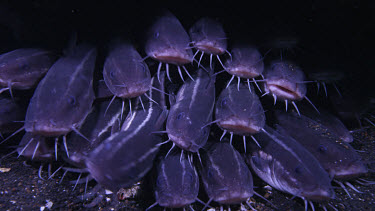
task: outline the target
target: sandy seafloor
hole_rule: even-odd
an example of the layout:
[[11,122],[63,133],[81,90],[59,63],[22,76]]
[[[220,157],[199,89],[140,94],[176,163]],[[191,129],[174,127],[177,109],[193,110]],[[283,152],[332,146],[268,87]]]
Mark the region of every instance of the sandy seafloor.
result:
[[[366,100],[370,98],[375,99],[373,46],[375,16],[373,13],[375,4],[357,0],[305,3],[298,1],[291,1],[287,3],[268,1],[261,3],[252,2],[252,6],[223,2],[211,1],[203,4],[199,1],[179,2],[167,1],[160,5],[156,2],[152,5],[145,3],[133,7],[119,1],[101,5],[86,1],[78,3],[66,1],[40,1],[18,4],[8,1],[0,2],[0,10],[6,5],[11,13],[16,12],[26,21],[21,24],[14,18],[0,14],[0,35],[1,53],[22,47],[44,47],[61,50],[65,47],[71,33],[77,31],[81,40],[97,43],[100,50],[105,49],[104,45],[112,38],[127,33],[132,40],[137,40],[136,45],[138,49],[142,48],[142,38],[137,37],[145,31],[144,26],[152,22],[152,18],[144,16],[165,7],[175,14],[186,28],[201,17],[208,16],[218,18],[227,30],[230,44],[238,40],[249,39],[253,41],[263,40],[263,35],[298,35],[301,39],[301,51],[297,50],[296,60],[304,67],[326,66],[341,69],[347,74],[344,83],[338,86],[342,88],[356,87],[356,99],[365,99],[368,104],[361,107],[374,107]],[[73,190],[74,185],[69,182],[78,179],[78,173],[68,173],[61,184],[62,170],[51,179],[47,180],[38,178],[39,163],[33,163],[13,155],[2,160],[0,164],[0,210],[106,210],[123,207],[124,210],[144,210],[155,202],[150,184],[141,185],[141,189],[135,197],[131,197],[123,202],[112,204],[111,195],[107,195],[94,209],[85,207],[81,197],[85,190],[85,184],[80,184]],[[337,198],[329,203],[339,210],[375,210],[375,185],[363,186],[351,181],[354,186],[363,193],[358,193],[348,187],[351,198],[339,186],[335,185]],[[267,198],[280,210],[304,210],[303,201],[274,189],[266,191],[263,187],[267,185],[254,175],[255,190]],[[369,165],[372,172],[375,168],[375,127],[370,127],[354,134],[355,140],[352,145]],[[253,207],[259,210],[271,210],[275,209],[257,196],[251,199]],[[0,158],[12,150],[11,144],[0,146]],[[15,37],[10,31],[9,25],[16,25],[21,29]],[[48,177],[48,164],[45,164],[42,173],[43,179]],[[201,204],[195,202],[192,206],[196,211],[204,208]],[[364,179],[375,181],[375,175],[370,173]],[[52,167],[53,172],[63,163],[55,163]],[[88,192],[95,186],[94,182],[89,184]],[[239,210],[240,206],[231,206],[231,210]],[[213,208],[220,209],[218,204],[212,203]],[[267,52],[267,47],[261,49],[263,54]],[[366,112],[374,114],[375,110],[366,110]],[[103,50],[100,57],[103,61]],[[151,69],[155,71],[155,64]],[[316,202],[314,207],[318,209]],[[333,209],[326,205],[329,210]]]

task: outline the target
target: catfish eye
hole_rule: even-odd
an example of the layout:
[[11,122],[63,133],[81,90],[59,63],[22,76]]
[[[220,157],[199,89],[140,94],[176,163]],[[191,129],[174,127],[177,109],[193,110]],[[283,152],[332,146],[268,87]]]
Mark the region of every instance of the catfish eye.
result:
[[115,78],[115,74],[114,71],[111,71],[110,74],[109,74],[111,79],[114,79]]
[[296,172],[294,173],[301,174],[302,174],[303,170],[301,166],[297,166],[294,171]]
[[29,70],[30,68],[31,67],[27,64],[23,64],[23,66],[22,64],[20,68],[24,70]]
[[155,32],[154,34],[154,38],[158,38],[159,36],[159,32]]
[[73,106],[77,105],[76,104],[76,100],[74,96],[69,96],[68,101],[69,104]]
[[212,169],[208,169],[207,174],[207,178],[209,179],[213,178],[213,174],[211,170]]
[[222,108],[223,107],[226,106],[227,102],[227,100],[225,97],[221,102],[220,104]]
[[324,153],[328,150],[327,149],[324,145],[319,145],[318,150],[320,151],[318,152]]
[[185,112],[182,112],[177,115],[177,120],[179,120],[183,118],[185,114],[183,113]]

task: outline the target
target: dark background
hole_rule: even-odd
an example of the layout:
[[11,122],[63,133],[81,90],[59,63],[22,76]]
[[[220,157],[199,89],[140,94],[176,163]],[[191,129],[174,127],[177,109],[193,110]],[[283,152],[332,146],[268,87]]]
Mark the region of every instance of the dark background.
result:
[[240,2],[208,1],[203,2],[196,0],[182,1],[139,2],[131,1],[76,1],[37,0],[33,1],[0,1],[0,53],[23,47],[44,47],[61,52],[68,44],[68,40],[75,31],[80,41],[91,42],[97,46],[101,55],[105,56],[107,43],[115,38],[130,39],[144,57],[143,45],[145,41],[145,33],[150,24],[166,9],[174,13],[187,30],[200,18],[207,16],[216,19],[222,23],[227,34],[230,49],[233,43],[248,43],[257,45],[264,55],[270,48],[265,44],[276,37],[296,37],[300,41],[295,49],[293,60],[297,61],[306,71],[316,68],[329,68],[341,71],[354,83],[361,85],[360,93],[366,96],[372,95],[374,70],[374,59],[373,52],[375,48],[373,40],[375,36],[375,2],[355,0],[328,1],[254,1]]

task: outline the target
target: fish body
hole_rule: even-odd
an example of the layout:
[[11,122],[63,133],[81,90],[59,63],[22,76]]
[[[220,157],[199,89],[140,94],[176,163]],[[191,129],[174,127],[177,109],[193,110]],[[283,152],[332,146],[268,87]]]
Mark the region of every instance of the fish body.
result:
[[251,79],[259,76],[263,73],[264,69],[263,57],[262,56],[260,52],[255,47],[249,46],[241,46],[239,47],[234,48],[231,52],[232,56],[232,60],[227,60],[225,69],[229,74],[237,76],[242,78]]
[[212,116],[215,100],[215,79],[213,78],[203,70],[199,68],[195,81],[189,80],[179,89],[176,99],[176,103],[171,107],[166,126],[166,130],[170,140],[174,142],[176,145],[185,150],[193,152],[197,152],[207,141],[210,128],[206,125],[212,120]]
[[[65,160],[78,167],[85,168],[85,160],[91,150],[95,149],[98,145],[112,134],[112,128],[121,123],[120,118],[122,110],[122,105],[121,100],[115,99],[108,108],[110,101],[96,102],[91,111],[87,116],[84,121],[79,130],[81,134],[73,133],[67,138],[67,142],[69,157],[66,157]],[[84,139],[87,138],[88,140]]]
[[159,17],[149,30],[148,34],[148,38],[146,42],[145,49],[147,55],[156,60],[164,63],[168,63],[178,65],[182,65],[193,62],[193,53],[189,45],[190,40],[189,36],[180,22],[172,13],[168,13],[163,16]]
[[9,133],[13,132],[22,127],[22,121],[24,120],[26,111],[26,107],[23,106],[14,100],[4,97],[0,97],[0,133]]
[[71,53],[66,56],[61,58],[52,66],[35,91],[27,110],[25,122],[25,131],[46,136],[57,136],[66,134],[71,131],[73,127],[78,127],[82,122],[89,112],[95,97],[93,89],[93,74],[96,56],[96,49],[89,45],[82,44],[73,49]]
[[113,97],[113,94],[109,89],[105,83],[105,81],[103,80],[99,80],[96,85],[96,90],[95,90],[96,95],[96,99],[100,99]]
[[[160,83],[155,75],[151,80],[151,85],[157,89],[152,89],[148,90],[147,94],[148,98],[142,95],[137,104],[135,109],[136,110],[129,114],[123,123],[121,129],[123,131],[129,131],[137,129],[141,126],[147,131],[154,131],[155,129],[154,124],[150,123],[145,124],[144,120],[149,118],[149,122],[156,122],[160,115],[167,112],[166,107],[165,95],[164,88],[164,77],[165,73],[164,70],[161,74]],[[146,130],[145,127],[150,127]]]
[[225,53],[227,49],[227,45],[226,34],[223,28],[222,24],[215,20],[210,18],[201,18],[190,28],[189,33],[194,47],[198,50],[202,51],[209,54],[218,55]]
[[134,47],[128,43],[117,43],[110,52],[106,59],[103,70],[103,77],[106,84],[110,91],[116,96],[123,98],[132,98],[137,97],[143,94],[150,89],[151,83],[151,75],[148,67]]
[[334,191],[331,185],[331,179],[329,175],[320,164],[316,158],[307,150],[290,136],[283,136],[269,127],[266,126],[264,130],[268,132],[259,133],[254,135],[262,147],[252,146],[249,154],[246,154],[246,161],[252,168],[257,175],[271,186],[281,191],[309,200],[317,201],[333,199],[335,195]]
[[216,123],[221,129],[229,131],[239,135],[249,135],[254,134],[258,132],[264,127],[265,123],[265,117],[263,108],[260,101],[258,97],[254,92],[250,93],[248,89],[245,85],[241,84],[238,89],[236,84],[232,84],[221,92],[217,100],[215,108],[215,116],[217,123]]
[[267,68],[264,75],[265,79],[264,88],[266,93],[271,93],[269,94],[274,95],[280,100],[286,100],[297,101],[301,100],[305,97],[307,89],[305,83],[304,84],[305,77],[300,67],[293,63],[288,61],[273,61],[268,69]]
[[221,142],[212,144],[202,156],[202,161],[203,165],[200,169],[200,173],[204,187],[209,198],[222,204],[236,204],[244,201],[253,195],[253,181],[251,173],[241,155],[229,143]]
[[349,144],[345,142],[338,136],[328,128],[321,124],[303,115],[299,116],[293,113],[276,112],[279,125],[277,125],[277,130],[282,134],[291,136],[311,153],[319,161],[322,166],[330,175],[336,179],[348,179],[357,177],[368,172],[367,168],[358,154]]
[[[147,107],[138,109],[133,113],[129,115],[120,131],[112,135],[102,142],[102,143],[89,153],[88,157],[85,161],[88,170],[95,180],[104,187],[116,192],[121,188],[129,187],[139,180],[152,168],[154,159],[159,150],[159,145],[162,138],[153,132],[161,130],[168,113],[165,107],[161,108],[162,101],[157,100],[157,104],[150,100],[145,103]],[[151,99],[155,90],[150,90],[149,92]],[[153,84],[157,83],[157,79],[153,77]]]
[[320,113],[320,114],[311,110],[312,109],[305,111],[304,112],[305,108],[303,108],[303,114],[305,114],[300,117],[303,118],[308,118],[322,125],[327,128],[330,132],[335,134],[336,135],[343,141],[347,143],[353,142],[353,137],[351,133],[340,119],[334,115],[323,109],[319,109]]
[[157,172],[155,191],[155,197],[158,204],[163,207],[174,208],[180,208],[195,202],[199,192],[199,178],[196,170],[192,163],[185,158],[185,156],[180,157],[180,155],[175,154],[173,155],[169,155],[160,162],[157,167]]
[[29,89],[35,86],[42,76],[46,73],[56,60],[56,57],[49,51],[41,49],[26,48],[22,48],[0,55],[0,86],[7,87],[14,89]]

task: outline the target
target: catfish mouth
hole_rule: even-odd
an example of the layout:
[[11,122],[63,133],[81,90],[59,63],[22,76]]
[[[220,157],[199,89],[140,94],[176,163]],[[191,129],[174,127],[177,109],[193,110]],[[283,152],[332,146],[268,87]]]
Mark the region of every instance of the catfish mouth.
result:
[[38,123],[33,124],[31,128],[27,128],[26,126],[25,130],[28,132],[30,132],[37,135],[40,135],[48,137],[52,137],[57,136],[64,135],[68,133],[73,129],[65,127],[60,127],[56,126],[51,123],[47,122],[49,123],[38,122]]
[[116,95],[117,96],[121,98],[132,98],[140,96],[147,92],[150,88],[151,87],[148,87],[140,85],[141,86],[135,86],[123,88],[124,91]]
[[[177,199],[176,200],[176,196],[168,197],[164,196],[166,197],[161,197],[156,201],[160,202],[158,204],[163,207],[174,208],[181,208],[187,205],[194,203],[195,199],[194,200],[186,199],[180,197]],[[179,193],[175,194],[177,195],[178,194],[179,196]]]
[[149,90],[150,90],[151,82],[151,78],[145,78],[145,79],[134,81],[129,81],[122,84],[119,82],[115,83],[117,84],[112,84],[108,85],[105,81],[107,87],[110,91],[112,93],[116,96],[122,98],[132,98],[137,97],[143,94]]
[[23,90],[31,88],[34,86],[37,79],[29,79],[26,81],[17,81],[9,79],[10,80],[4,80],[0,79],[0,90],[1,88],[1,87],[6,88],[8,88],[8,86],[11,86],[12,89],[19,89]]
[[[198,150],[202,147],[198,145],[197,146],[194,142],[193,144],[193,140],[187,140],[185,139],[181,136],[176,136],[170,133],[168,133],[168,135],[169,139],[175,143],[179,148],[192,152],[198,152]],[[202,143],[203,146],[206,143]]]
[[231,131],[236,134],[241,135],[254,134],[259,132],[262,128],[258,126],[250,123],[254,121],[241,119],[237,117],[231,117],[224,120],[217,122],[218,126],[224,130]]
[[313,192],[305,193],[300,194],[307,199],[309,200],[316,201],[325,201],[330,200],[335,198],[335,193],[332,188],[326,189],[322,189],[318,187]]
[[184,51],[184,52],[179,51],[173,48],[168,48],[168,49],[157,51],[152,54],[152,57],[155,59],[164,63],[169,63],[174,64],[179,66],[182,65],[189,63],[190,63],[193,61],[193,57]]
[[225,192],[214,200],[222,204],[238,204],[244,201],[245,201],[253,195],[251,192],[246,192],[248,191],[243,192],[235,191],[230,191],[229,193],[225,193]]
[[224,53],[225,53],[226,49],[222,47],[218,46],[216,42],[206,41],[208,40],[202,40],[204,41],[199,41],[194,44],[194,47],[201,51],[205,52],[206,53],[216,55],[220,55]]
[[343,180],[347,180],[361,176],[369,172],[366,166],[362,162],[358,161],[357,162],[353,162],[348,168],[341,168],[336,171],[333,178]]
[[255,72],[256,68],[242,65],[237,65],[239,66],[229,67],[227,70],[229,73],[240,77],[249,79],[251,78],[255,78],[259,76],[260,74],[260,73],[256,71]]
[[273,80],[271,81],[267,81],[266,84],[266,89],[268,89],[270,93],[275,94],[278,98],[282,99],[291,100],[300,100],[304,98],[305,93],[301,93],[298,89],[299,88],[299,84],[288,81],[282,80]]

